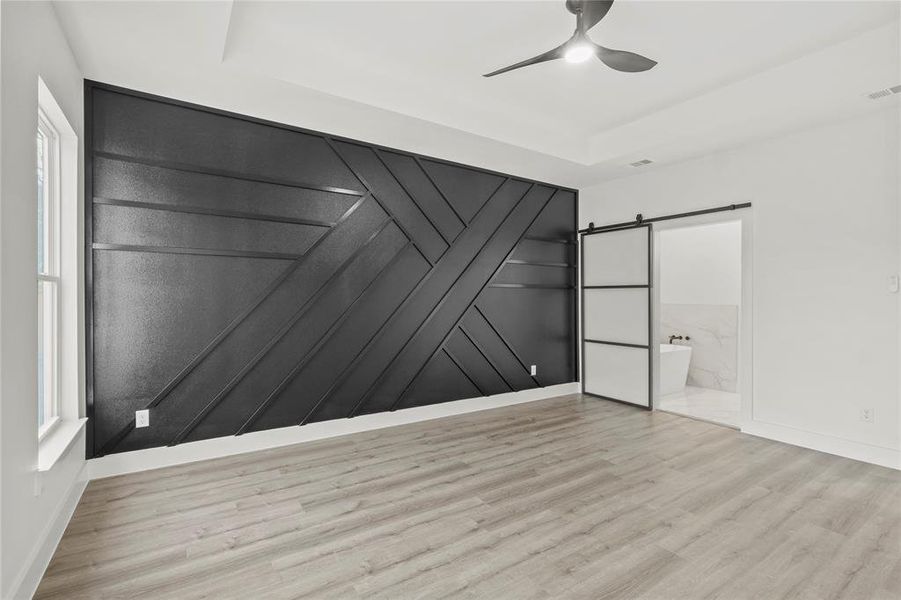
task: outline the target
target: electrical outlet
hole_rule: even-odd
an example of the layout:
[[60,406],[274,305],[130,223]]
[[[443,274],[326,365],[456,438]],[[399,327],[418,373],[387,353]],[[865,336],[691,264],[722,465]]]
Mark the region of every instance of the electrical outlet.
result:
[[874,410],[870,408],[865,408],[861,409],[860,416],[861,421],[868,423],[874,423]]
[[531,365],[530,372],[531,376],[536,376],[537,374],[537,365]]
[[150,425],[149,408],[144,410],[139,410],[135,411],[135,427],[138,428],[148,427]]

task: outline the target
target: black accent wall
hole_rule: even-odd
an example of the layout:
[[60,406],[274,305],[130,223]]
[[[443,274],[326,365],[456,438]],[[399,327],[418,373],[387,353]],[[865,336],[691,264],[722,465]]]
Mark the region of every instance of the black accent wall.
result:
[[[575,191],[86,81],[86,231],[89,457],[576,381]],[[134,429],[134,411],[150,407],[150,427]]]

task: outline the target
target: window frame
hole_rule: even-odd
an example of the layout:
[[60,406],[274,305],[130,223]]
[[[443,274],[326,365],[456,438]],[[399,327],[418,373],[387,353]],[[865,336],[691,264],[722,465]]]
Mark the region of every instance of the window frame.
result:
[[[36,269],[38,296],[38,351],[47,370],[47,356],[50,360],[49,386],[44,385],[43,396],[39,392],[37,398],[39,412],[43,403],[44,423],[38,423],[38,441],[42,441],[60,422],[61,418],[61,353],[60,349],[61,309],[61,286],[60,258],[61,235],[60,227],[61,199],[60,135],[44,111],[39,106],[36,137],[43,136],[45,143],[43,149],[43,187],[44,197],[37,200],[44,205],[44,217],[46,224],[46,250],[43,260],[43,271],[40,264]],[[51,331],[47,335],[45,319],[47,302],[51,303]],[[50,298],[46,297],[46,290],[51,290]],[[49,351],[45,345],[48,340],[50,345]]]

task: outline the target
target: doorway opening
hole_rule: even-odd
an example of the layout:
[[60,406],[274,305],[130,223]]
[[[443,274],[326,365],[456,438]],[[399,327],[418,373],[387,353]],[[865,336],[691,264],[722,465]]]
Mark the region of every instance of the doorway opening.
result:
[[658,344],[655,409],[740,429],[742,420],[741,349],[743,299],[742,219],[699,223],[673,221],[655,232],[655,340]]

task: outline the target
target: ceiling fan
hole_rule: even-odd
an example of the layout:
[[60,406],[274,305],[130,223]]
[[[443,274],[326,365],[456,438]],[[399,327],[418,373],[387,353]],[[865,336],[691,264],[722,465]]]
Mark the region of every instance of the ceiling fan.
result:
[[655,66],[657,62],[632,52],[610,49],[594,43],[588,36],[588,30],[595,26],[608,12],[613,4],[613,0],[566,0],[565,4],[568,11],[576,15],[576,28],[570,39],[560,46],[542,54],[483,75],[483,77],[490,77],[524,67],[544,62],[563,58],[569,62],[582,62],[594,56],[610,68],[625,72],[639,72],[648,70]]

